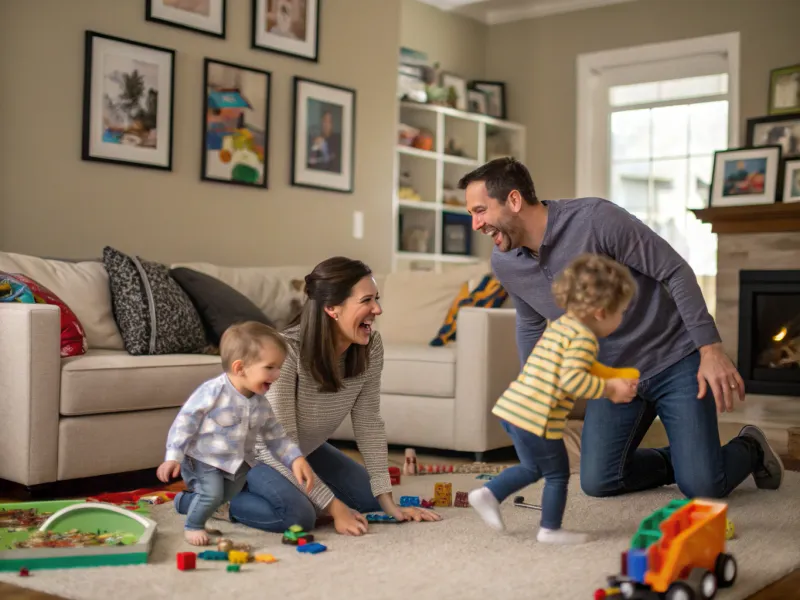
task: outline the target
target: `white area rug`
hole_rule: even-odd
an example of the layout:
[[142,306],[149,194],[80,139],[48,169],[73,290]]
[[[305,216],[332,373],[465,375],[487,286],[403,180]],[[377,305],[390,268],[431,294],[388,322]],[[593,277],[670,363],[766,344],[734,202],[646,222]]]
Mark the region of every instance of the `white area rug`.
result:
[[[1,580],[80,600],[228,599],[261,598],[360,600],[391,599],[413,600],[522,599],[588,600],[619,567],[619,553],[626,548],[641,519],[679,495],[674,488],[610,499],[590,499],[580,492],[577,476],[573,476],[565,525],[593,532],[598,540],[579,547],[556,547],[534,541],[540,513],[511,506],[511,498],[502,507],[509,531],[500,535],[486,528],[471,508],[441,509],[445,518],[439,523],[375,524],[366,537],[339,537],[330,525],[314,532],[317,540],[329,546],[327,552],[316,555],[299,554],[294,547],[282,545],[278,534],[268,534],[218,521],[227,536],[273,554],[281,560],[273,564],[248,564],[238,573],[225,573],[226,563],[199,561],[197,571],[183,572],[176,570],[174,553],[191,549],[182,539],[182,518],[175,514],[171,504],[156,507],[154,517],[160,526],[150,564],[145,566],[39,571],[24,579],[12,573],[0,574]],[[729,498],[729,512],[738,536],[727,546],[740,565],[736,585],[717,594],[720,600],[743,599],[800,566],[800,473],[787,473],[784,487],[778,492],[758,491],[749,480]],[[397,499],[402,494],[432,496],[435,481],[453,481],[453,490],[467,491],[483,483],[471,475],[403,477],[402,485],[394,487]],[[539,503],[541,483],[522,491],[528,501]]]

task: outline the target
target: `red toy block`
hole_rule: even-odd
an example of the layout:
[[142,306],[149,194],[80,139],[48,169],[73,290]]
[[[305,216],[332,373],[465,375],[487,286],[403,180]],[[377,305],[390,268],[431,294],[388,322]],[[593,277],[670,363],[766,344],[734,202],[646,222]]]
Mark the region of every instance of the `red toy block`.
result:
[[25,577],[29,576],[29,569],[25,567],[21,567],[23,568],[20,568],[19,575]]
[[400,468],[392,466],[388,469],[390,476],[391,485],[400,485],[400,477],[401,473]]
[[298,546],[302,546],[307,544],[307,540],[304,538],[298,538],[297,543]]
[[177,564],[177,568],[182,571],[190,570],[194,570],[196,567],[196,561],[197,555],[193,552],[181,552],[176,554]]
[[469,507],[468,494],[462,491],[457,491],[455,496],[454,507],[460,507],[465,508]]

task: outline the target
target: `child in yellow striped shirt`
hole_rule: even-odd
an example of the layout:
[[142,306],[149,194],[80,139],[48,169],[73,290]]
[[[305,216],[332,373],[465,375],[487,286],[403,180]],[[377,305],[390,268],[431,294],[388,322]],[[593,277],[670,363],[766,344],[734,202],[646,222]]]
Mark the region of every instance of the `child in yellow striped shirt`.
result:
[[606,337],[619,327],[623,314],[634,295],[635,283],[627,268],[607,257],[587,254],[575,259],[559,276],[553,284],[554,299],[566,313],[550,324],[540,338],[519,375],[497,402],[492,412],[501,419],[501,424],[513,441],[520,464],[505,470],[483,487],[470,492],[470,503],[488,525],[501,531],[504,527],[498,506],[505,498],[544,477],[545,483],[542,499],[542,514],[537,541],[555,543],[584,543],[590,538],[587,534],[564,530],[561,526],[567,498],[567,486],[570,475],[568,456],[563,438],[567,417],[578,399],[593,400],[605,397],[615,403],[628,403],[635,397],[638,380],[603,379],[589,372],[598,355],[598,338]]

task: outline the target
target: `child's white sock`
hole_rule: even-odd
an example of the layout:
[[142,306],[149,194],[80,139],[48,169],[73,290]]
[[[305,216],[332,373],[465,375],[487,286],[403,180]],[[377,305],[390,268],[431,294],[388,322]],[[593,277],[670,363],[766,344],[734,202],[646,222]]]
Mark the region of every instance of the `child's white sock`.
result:
[[588,542],[590,538],[589,534],[561,529],[549,529],[540,527],[537,536],[537,540],[543,543],[566,544],[580,544]]
[[499,503],[491,491],[487,487],[482,487],[471,491],[468,495],[469,504],[473,507],[486,524],[496,530],[501,531],[505,529],[501,514],[499,508]]

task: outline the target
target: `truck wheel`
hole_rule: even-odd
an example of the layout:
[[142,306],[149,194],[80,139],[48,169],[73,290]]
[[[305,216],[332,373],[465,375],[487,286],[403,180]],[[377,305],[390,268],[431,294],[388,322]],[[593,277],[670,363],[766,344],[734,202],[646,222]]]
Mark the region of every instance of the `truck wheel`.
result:
[[738,572],[738,567],[736,561],[732,555],[723,553],[720,553],[717,558],[715,566],[715,572],[719,587],[724,588],[732,586],[736,579]]
[[710,600],[716,596],[718,586],[716,576],[708,570],[700,568],[694,568],[690,573],[686,581],[696,593],[697,598],[704,600]]
[[686,581],[675,581],[669,587],[666,594],[666,600],[697,600],[698,597],[691,585]]

